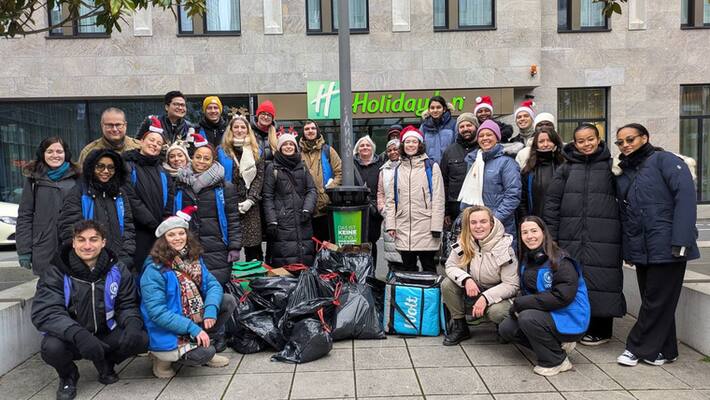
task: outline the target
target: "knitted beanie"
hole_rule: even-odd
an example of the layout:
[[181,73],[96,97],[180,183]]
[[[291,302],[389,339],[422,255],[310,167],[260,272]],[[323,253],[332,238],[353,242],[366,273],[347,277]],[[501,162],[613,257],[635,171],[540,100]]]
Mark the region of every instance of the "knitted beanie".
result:
[[476,127],[478,127],[479,123],[477,118],[476,118],[475,114],[469,112],[465,112],[460,115],[459,116],[456,121],[456,125],[457,129],[462,122],[467,121],[471,123]]
[[487,119],[480,125],[477,131],[476,138],[478,138],[478,136],[482,130],[486,129],[490,130],[494,133],[498,140],[499,142],[501,139],[501,133],[500,128],[496,122],[490,119]]
[[272,102],[268,100],[266,100],[259,105],[256,111],[256,116],[260,115],[263,112],[267,113],[271,115],[273,119],[276,119],[276,111],[274,106]]
[[156,237],[160,237],[169,231],[173,229],[180,228],[189,229],[189,223],[188,223],[191,219],[191,215],[197,210],[197,206],[188,206],[177,212],[175,216],[171,216],[164,220],[156,229],[155,233]]
[[223,106],[221,100],[216,96],[208,96],[203,100],[202,109],[203,113],[205,113],[208,105],[213,103],[217,104],[219,108],[219,112],[222,113],[223,110]]
[[298,150],[298,146],[296,136],[291,133],[282,133],[278,138],[276,147],[278,151],[281,151],[281,146],[287,142],[292,142],[296,148]]
[[532,125],[536,128],[539,123],[544,121],[551,122],[554,127],[556,127],[556,123],[555,118],[552,114],[548,113],[544,112],[546,113],[541,113],[537,115],[534,119],[534,124]]

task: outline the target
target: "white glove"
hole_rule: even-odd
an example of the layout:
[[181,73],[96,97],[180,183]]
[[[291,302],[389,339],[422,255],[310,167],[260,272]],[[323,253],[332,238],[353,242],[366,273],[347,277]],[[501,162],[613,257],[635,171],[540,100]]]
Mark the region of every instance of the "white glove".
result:
[[243,202],[240,202],[238,205],[239,213],[244,214],[250,210],[250,209],[254,204],[253,200],[248,199]]

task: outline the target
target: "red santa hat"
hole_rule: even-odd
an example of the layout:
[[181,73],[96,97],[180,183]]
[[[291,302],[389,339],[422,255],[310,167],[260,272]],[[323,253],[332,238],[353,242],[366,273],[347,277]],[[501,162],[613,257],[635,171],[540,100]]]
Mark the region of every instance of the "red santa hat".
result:
[[188,223],[191,219],[191,215],[197,210],[197,206],[192,205],[186,207],[181,210],[177,211],[176,215],[169,217],[162,222],[157,228],[155,232],[156,237],[161,237],[170,230],[178,228],[189,229],[189,223]]
[[523,112],[527,112],[533,120],[535,119],[536,115],[536,113],[533,108],[536,104],[531,100],[525,100],[519,105],[521,106],[517,108],[514,113],[514,117],[517,117],[518,113]]
[[200,135],[202,134],[193,133],[189,138],[193,140],[189,140],[187,141],[192,141],[195,148],[197,148],[209,145],[209,143],[204,136]]
[[407,138],[412,137],[413,137],[417,138],[420,142],[424,143],[424,138],[421,132],[415,127],[411,125],[409,125],[403,129],[400,134],[400,142],[404,142]]
[[150,115],[148,118],[150,122],[150,124],[147,131],[143,132],[141,139],[145,138],[147,134],[152,132],[160,134],[162,136],[164,132],[164,130],[160,121],[155,115]]
[[493,103],[490,97],[491,96],[480,96],[475,99],[476,103],[476,105],[474,109],[474,115],[478,110],[482,108],[486,108],[493,112]]

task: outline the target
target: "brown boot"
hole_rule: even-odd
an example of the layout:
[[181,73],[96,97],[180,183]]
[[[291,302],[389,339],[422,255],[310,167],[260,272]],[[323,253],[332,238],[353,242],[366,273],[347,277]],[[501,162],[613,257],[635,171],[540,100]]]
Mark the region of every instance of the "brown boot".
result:
[[172,367],[172,363],[168,361],[164,361],[160,360],[151,354],[152,361],[153,363],[152,370],[155,377],[163,379],[168,379],[174,377],[176,373]]

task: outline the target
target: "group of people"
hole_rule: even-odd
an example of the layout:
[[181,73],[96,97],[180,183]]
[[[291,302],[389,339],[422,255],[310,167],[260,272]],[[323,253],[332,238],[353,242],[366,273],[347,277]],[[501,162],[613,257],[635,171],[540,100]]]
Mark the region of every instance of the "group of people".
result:
[[[555,118],[549,113],[536,114],[532,101],[524,101],[514,114],[516,129],[493,118],[493,103],[488,96],[477,98],[475,109],[453,118],[452,107],[440,96],[433,96],[419,127],[392,125],[388,131],[386,149],[379,155],[370,136],[360,138],[353,148],[355,183],[369,188],[369,241],[374,244],[382,235],[389,269],[436,271],[443,235],[454,234],[441,291],[452,321],[443,344],[456,345],[470,336],[466,318],[487,318],[497,324],[501,339],[529,345],[538,356],[537,374],[550,375],[572,368],[565,353],[576,340],[588,345],[601,345],[612,337],[613,318],[625,315],[621,267],[624,260],[635,265],[642,297],[642,310],[618,362],[634,366],[640,359],[659,366],[678,357],[673,318],[687,261],[698,257],[695,226],[695,191],[692,174],[682,158],[651,145],[647,129],[638,124],[625,125],[615,133],[621,155],[614,158],[594,124],[581,124],[566,145],[555,130]],[[67,144],[59,137],[46,138],[39,146],[35,160],[25,167],[26,179],[18,216],[17,247],[20,263],[40,276],[32,320],[43,333],[42,358],[60,374],[59,398],[74,398],[79,373],[71,359],[92,359],[104,384],[118,380],[112,367],[130,355],[150,350],[156,377],[173,376],[172,364],[223,366],[229,361],[215,353],[225,349],[223,322],[235,307],[235,300],[223,290],[235,260],[261,260],[272,266],[314,263],[315,247],[313,239],[330,240],[326,189],[342,184],[342,163],[337,151],[327,144],[316,121],[305,121],[300,139],[296,131],[277,127],[275,106],[267,100],[258,105],[253,124],[245,115],[226,117],[219,97],[205,97],[199,125],[186,121],[186,96],[176,90],[165,95],[165,115],[147,117],[134,139],[126,135],[126,114],[118,108],[106,108],[101,117],[102,136],[84,147],[76,165]]]

